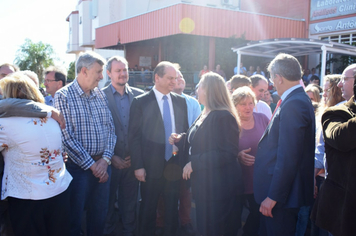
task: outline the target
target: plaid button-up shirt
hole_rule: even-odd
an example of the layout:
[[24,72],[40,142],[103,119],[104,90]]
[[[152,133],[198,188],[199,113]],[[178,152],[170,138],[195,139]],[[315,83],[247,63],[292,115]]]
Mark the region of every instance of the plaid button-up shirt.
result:
[[90,96],[86,95],[79,85],[77,79],[70,84],[56,92],[55,97],[54,107],[61,111],[65,117],[66,127],[62,132],[62,139],[65,151],[67,152],[72,161],[85,170],[95,163],[91,156],[100,155],[111,159],[116,142],[116,137],[111,113],[108,107],[107,99],[105,95],[100,89],[96,88],[90,92]]

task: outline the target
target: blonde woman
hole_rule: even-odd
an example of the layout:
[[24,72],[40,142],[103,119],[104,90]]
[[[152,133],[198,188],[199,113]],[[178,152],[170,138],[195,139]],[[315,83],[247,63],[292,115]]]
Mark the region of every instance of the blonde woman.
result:
[[[220,75],[210,72],[203,75],[199,85],[198,91],[199,101],[204,107],[202,113],[192,125],[185,136],[185,138],[189,145],[189,161],[183,169],[183,179],[191,179],[192,194],[196,204],[196,209],[197,227],[200,234],[205,236],[232,235],[236,235],[240,220],[236,219],[239,205],[238,196],[242,194],[241,168],[236,159],[238,154],[239,132],[239,119],[231,100],[224,80]],[[169,139],[172,144],[180,140],[181,136],[173,133]]]
[[259,142],[268,124],[269,120],[265,114],[253,112],[256,102],[256,98],[254,92],[246,85],[235,90],[232,95],[232,99],[238,113],[240,119],[241,129],[239,144],[239,151],[238,159],[241,164],[244,187],[243,202],[248,202],[249,208],[249,214],[246,220],[246,222],[243,228],[244,235],[248,235],[255,236],[259,235],[259,223],[260,219],[259,204],[257,204],[254,198],[253,185],[253,172],[254,164]]
[[[4,174],[2,182],[1,200],[7,199],[9,204],[9,212],[11,221],[15,235],[67,235],[69,227],[68,216],[69,218],[69,195],[67,189],[72,179],[65,167],[62,155],[61,140],[61,131],[58,123],[51,118],[39,118],[11,117],[9,118],[0,118],[0,149],[4,157],[5,165]],[[44,99],[33,81],[20,72],[18,72],[6,77],[0,81],[0,87],[4,98],[15,98],[32,100],[36,102],[44,103]]]
[[317,85],[313,84],[308,85],[305,89],[305,91],[311,100],[313,102],[320,103],[321,99],[320,94],[319,85],[317,88]]

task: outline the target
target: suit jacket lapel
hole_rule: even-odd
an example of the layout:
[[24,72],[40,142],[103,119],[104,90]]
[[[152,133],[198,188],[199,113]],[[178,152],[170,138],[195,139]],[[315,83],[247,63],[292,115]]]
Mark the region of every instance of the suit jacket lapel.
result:
[[[299,88],[298,88],[294,90],[283,100],[278,108],[278,109],[275,113],[273,117],[271,117],[271,120],[265,130],[265,131],[262,136],[259,142],[261,142],[261,141],[269,131],[270,128],[273,122],[274,117],[278,115],[276,114],[279,114],[281,109],[282,109],[282,107],[288,99],[296,93],[298,93],[304,91],[302,87],[301,87]],[[303,91],[300,91],[301,90]]]
[[152,104],[150,112],[152,112],[152,114],[159,114],[158,116],[158,120],[156,121],[160,122],[161,127],[165,128],[164,127],[164,124],[162,114],[159,107],[157,100],[157,99],[153,90],[151,90],[148,95],[151,101],[151,106]]
[[120,116],[114,96],[112,92],[112,91],[110,84],[107,88],[106,93],[109,104],[114,112],[115,113],[111,115],[115,115],[118,120],[120,124],[121,125],[122,125]]
[[128,92],[129,100],[129,101],[130,106],[133,100],[134,96],[134,95],[129,85],[127,83],[126,86]]

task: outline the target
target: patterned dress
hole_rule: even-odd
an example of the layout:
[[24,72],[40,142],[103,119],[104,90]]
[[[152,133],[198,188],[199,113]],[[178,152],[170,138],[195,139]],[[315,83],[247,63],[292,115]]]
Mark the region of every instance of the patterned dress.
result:
[[37,200],[47,199],[57,195],[65,191],[68,187],[72,179],[68,171],[66,170],[62,155],[62,150],[61,131],[58,123],[51,118],[34,118],[10,117],[8,118],[0,118],[0,148],[4,157],[5,165],[4,174],[2,182],[1,198],[2,200],[10,196],[15,198]]

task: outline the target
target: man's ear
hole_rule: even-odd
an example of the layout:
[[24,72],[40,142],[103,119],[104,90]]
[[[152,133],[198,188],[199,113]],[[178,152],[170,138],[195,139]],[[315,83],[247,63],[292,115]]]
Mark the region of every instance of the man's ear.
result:
[[86,75],[87,74],[87,70],[89,70],[85,67],[82,67],[80,73],[83,73],[81,74]]
[[154,81],[153,80],[154,84],[156,84],[156,80],[157,81],[159,77],[158,74],[155,74]]
[[276,74],[275,77],[274,82],[280,84],[284,83],[283,82],[283,80],[284,78],[278,74]]

